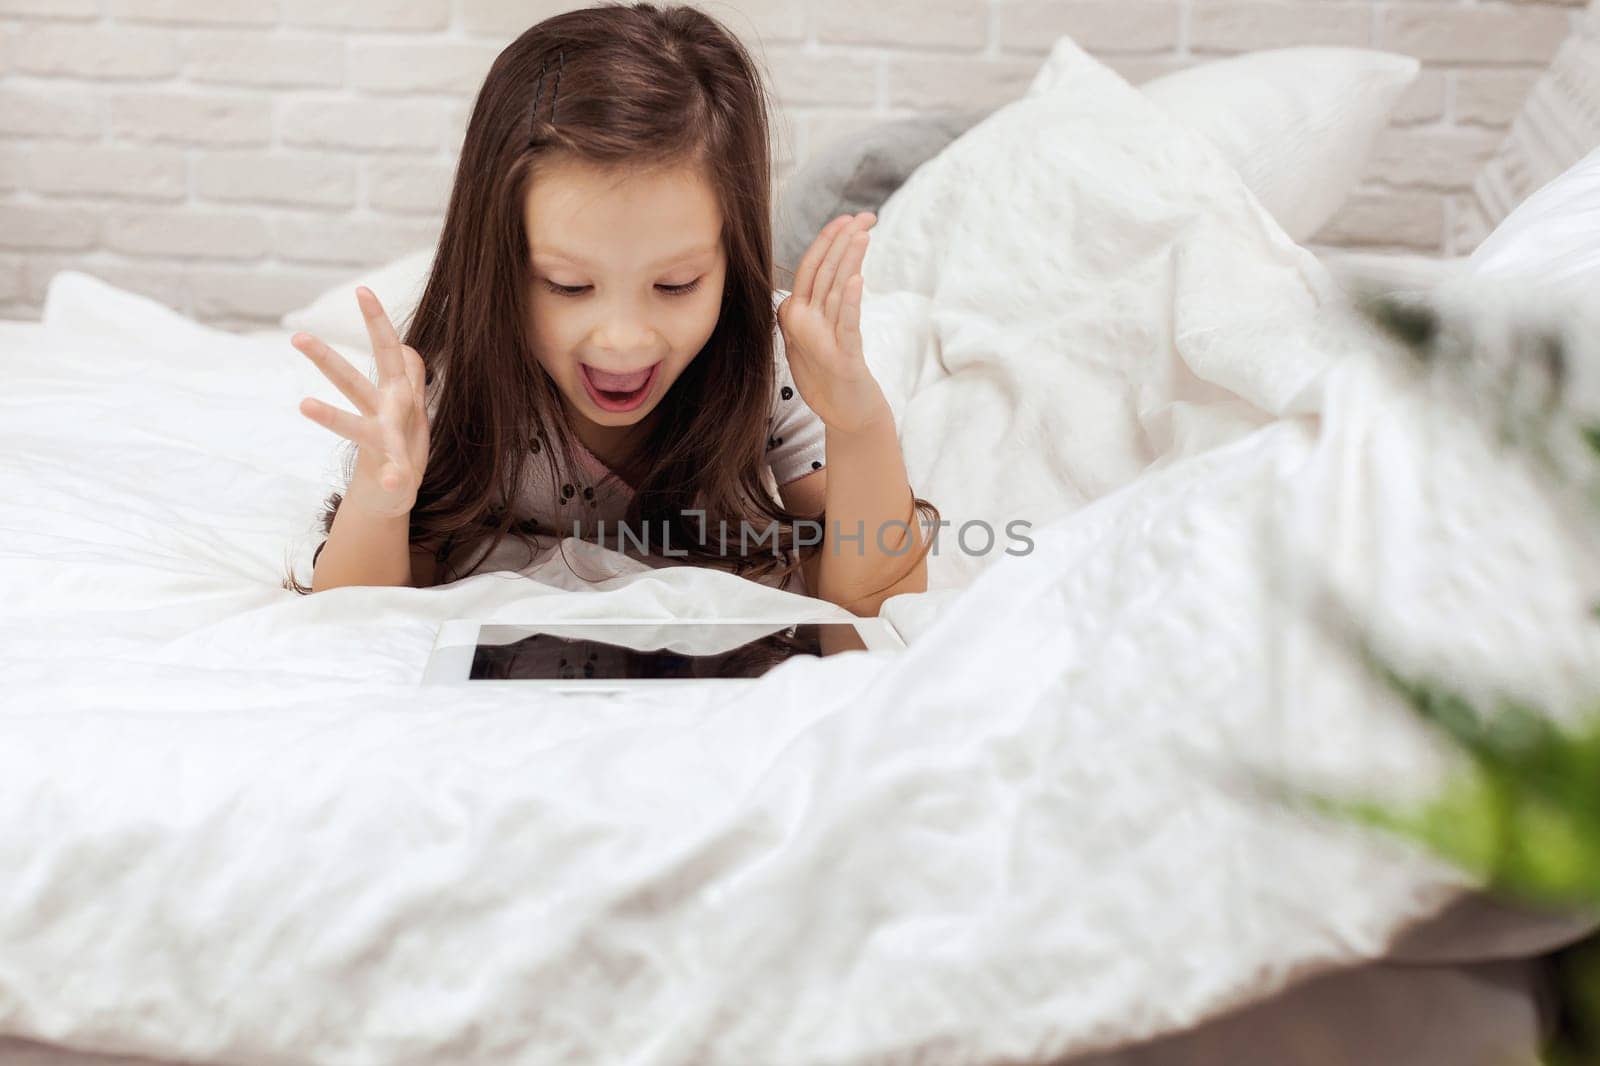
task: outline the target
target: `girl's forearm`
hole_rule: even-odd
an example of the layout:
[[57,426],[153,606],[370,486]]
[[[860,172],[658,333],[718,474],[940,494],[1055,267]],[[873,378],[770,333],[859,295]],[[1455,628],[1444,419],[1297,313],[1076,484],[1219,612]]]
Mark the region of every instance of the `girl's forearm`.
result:
[[413,584],[412,561],[409,546],[409,515],[394,517],[375,516],[355,508],[341,505],[337,511],[327,539],[314,567],[312,586],[313,593],[344,586],[407,586]]
[[927,559],[920,557],[922,541],[913,500],[891,410],[885,400],[881,414],[857,431],[845,432],[830,426],[826,429],[827,476],[825,494],[826,519],[820,559],[817,595],[862,616],[875,616],[884,600],[900,593],[927,590]]

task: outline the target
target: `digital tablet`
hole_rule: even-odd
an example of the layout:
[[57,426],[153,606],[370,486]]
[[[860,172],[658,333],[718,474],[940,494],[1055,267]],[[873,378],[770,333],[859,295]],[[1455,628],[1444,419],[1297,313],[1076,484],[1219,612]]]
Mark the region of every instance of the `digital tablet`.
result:
[[442,623],[421,683],[425,684],[530,685],[584,692],[647,686],[752,681],[783,661],[798,655],[823,656],[852,651],[894,653],[906,648],[897,631],[883,618],[857,618],[852,621],[780,622],[747,620],[673,621],[616,619],[517,624],[458,619]]

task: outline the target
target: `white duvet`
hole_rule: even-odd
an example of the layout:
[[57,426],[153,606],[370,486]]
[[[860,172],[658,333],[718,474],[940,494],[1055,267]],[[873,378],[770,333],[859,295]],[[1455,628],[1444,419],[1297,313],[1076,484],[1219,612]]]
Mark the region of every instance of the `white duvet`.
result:
[[1596,661],[1581,627],[1577,550],[1534,492],[1478,454],[1420,412],[1423,399],[1318,317],[1331,289],[1319,265],[1285,238],[1220,160],[1097,62],[1061,41],[1050,88],[1000,110],[917,173],[881,214],[867,266],[866,346],[899,414],[913,486],[956,523],[1033,521],[1028,555],[939,553],[929,594],[896,598],[887,611],[913,641],[903,655],[791,660],[748,689],[582,698],[417,687],[437,624],[445,618],[767,617],[822,604],[714,572],[583,555],[625,572],[589,586],[556,558],[435,589],[345,589],[302,599],[276,584],[287,551],[308,578],[313,514],[336,474],[332,437],[296,413],[301,395],[339,398],[280,334],[219,334],[77,273],[57,276],[43,328],[0,329],[0,634],[6,686],[0,723],[0,1032],[92,1050],[244,1063],[663,1063],[797,1064],[1039,1062],[1173,1032],[1316,972],[1378,955],[1395,932],[1463,891],[1457,875],[1396,846],[1264,805],[1238,783],[1246,764],[1336,786],[1420,795],[1446,764],[1429,740],[1273,593],[1325,572],[1383,623],[1404,628],[1416,661],[1453,663],[1464,684],[1506,681],[1556,698]]

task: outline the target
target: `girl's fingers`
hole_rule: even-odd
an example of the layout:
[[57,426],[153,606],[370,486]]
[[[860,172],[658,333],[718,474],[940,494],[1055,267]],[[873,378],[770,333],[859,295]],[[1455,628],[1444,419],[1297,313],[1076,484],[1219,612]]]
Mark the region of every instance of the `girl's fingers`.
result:
[[824,317],[836,330],[845,296],[845,289],[860,270],[869,240],[868,234],[863,230],[859,230],[851,237],[846,251],[842,258],[832,286],[823,303]]
[[310,334],[296,333],[291,339],[291,344],[308,357],[321,372],[365,415],[374,415],[378,406],[378,393],[372,382],[329,346]]
[[843,287],[842,305],[836,329],[836,339],[849,350],[849,341],[859,337],[861,304],[864,287],[864,278],[859,274],[854,274]]
[[839,216],[828,223],[822,230],[804,255],[796,272],[792,295],[802,302],[809,302],[817,269],[832,245],[834,236],[845,226],[851,224],[852,216]]
[[364,447],[370,447],[379,452],[384,450],[383,441],[373,429],[374,423],[312,398],[306,398],[301,401],[299,409],[303,415],[344,438]]
[[398,465],[400,458],[409,455],[401,428],[410,413],[409,408],[413,398],[408,395],[403,397],[393,392],[385,394],[390,400],[389,409],[379,421],[379,426],[385,450]]
[[414,393],[421,395],[425,394],[426,380],[426,371],[424,362],[415,349],[409,346],[403,346],[402,350],[405,361],[407,374]]
[[365,287],[358,287],[356,291],[358,304],[361,309],[372,344],[380,382],[408,378],[400,337],[374,293]]
[[853,224],[836,234],[818,271],[813,283],[811,303],[819,308],[823,306],[832,288],[838,269],[839,263],[848,249],[851,239],[857,231]]

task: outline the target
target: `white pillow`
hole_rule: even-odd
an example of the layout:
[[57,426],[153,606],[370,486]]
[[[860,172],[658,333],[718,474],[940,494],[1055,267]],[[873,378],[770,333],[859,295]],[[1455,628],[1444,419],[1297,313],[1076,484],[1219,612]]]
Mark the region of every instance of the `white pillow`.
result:
[[[1065,37],[1057,43],[1051,62],[1066,67],[1057,91],[1028,95],[999,109],[918,168],[883,207],[863,268],[867,294],[916,295],[928,303],[926,334],[909,351],[916,362],[898,428],[912,483],[957,526],[981,518],[997,530],[1018,519],[1044,525],[1129,484],[1157,462],[1167,464],[1241,438],[1295,406],[1324,367],[1331,349],[1315,337],[1321,307],[1338,292],[1311,252],[1287,238],[1215,147]],[[951,587],[994,558],[946,552],[930,587]],[[992,476],[996,455],[1005,456],[1004,476]]]
[[421,297],[435,250],[430,247],[416,251],[328,290],[307,306],[285,314],[279,322],[285,329],[309,332],[332,346],[371,351],[371,344],[355,293],[357,285],[365,285],[376,295],[399,332],[403,335],[408,321]]
[[[1386,127],[1400,96],[1419,74],[1420,62],[1409,56],[1363,49],[1324,47],[1300,47],[1256,52],[1199,65],[1148,81],[1139,87],[1147,97],[1214,144],[1239,173],[1248,188],[1292,239],[1304,243],[1331,219],[1360,180],[1379,132]],[[1027,93],[1047,92],[1060,75],[1047,59]]]
[[1542,187],[1510,213],[1467,259],[1467,271],[1475,277],[1493,276],[1512,277],[1535,283],[1546,295],[1579,299],[1600,293],[1600,146]]

